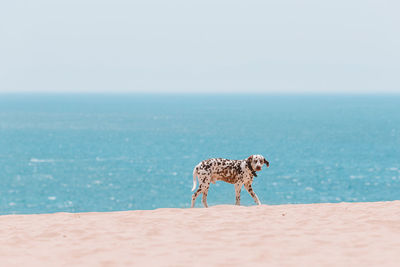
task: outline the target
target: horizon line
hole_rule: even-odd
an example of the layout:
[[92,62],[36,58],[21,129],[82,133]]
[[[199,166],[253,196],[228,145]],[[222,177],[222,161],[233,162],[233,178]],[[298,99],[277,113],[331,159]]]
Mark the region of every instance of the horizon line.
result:
[[202,92],[198,91],[194,92],[181,92],[177,91],[163,92],[157,92],[151,91],[147,92],[141,91],[132,92],[118,91],[114,92],[110,91],[88,91],[76,92],[60,91],[56,92],[44,91],[35,91],[37,92],[27,91],[14,92],[6,91],[0,91],[0,95],[45,95],[43,94],[52,95],[115,95],[400,95],[400,91],[398,92],[385,91],[381,92],[372,91],[370,92],[364,92],[354,91],[346,92],[342,91],[336,92],[332,91],[320,92],[321,91],[315,92],[293,92],[286,91],[280,92],[246,92],[242,91],[232,92],[215,92],[210,91]]

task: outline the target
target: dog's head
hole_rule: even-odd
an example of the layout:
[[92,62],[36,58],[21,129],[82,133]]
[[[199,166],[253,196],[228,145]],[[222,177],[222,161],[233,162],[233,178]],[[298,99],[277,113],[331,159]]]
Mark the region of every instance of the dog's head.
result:
[[252,156],[248,157],[246,161],[249,166],[251,166],[254,171],[261,171],[263,164],[266,164],[267,167],[269,167],[269,162],[261,155],[250,155]]

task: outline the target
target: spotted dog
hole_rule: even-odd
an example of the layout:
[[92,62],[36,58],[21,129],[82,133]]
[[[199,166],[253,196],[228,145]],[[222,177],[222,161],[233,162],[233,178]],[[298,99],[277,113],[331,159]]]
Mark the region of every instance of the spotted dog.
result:
[[202,161],[193,169],[193,186],[192,191],[194,191],[196,187],[196,177],[198,177],[199,183],[199,187],[192,197],[191,207],[194,207],[196,199],[201,192],[203,194],[202,201],[204,207],[208,207],[207,202],[207,196],[210,184],[210,183],[214,183],[219,180],[235,185],[236,201],[236,205],[240,205],[240,195],[242,186],[244,185],[249,194],[250,194],[256,203],[256,204],[261,205],[261,204],[257,196],[254,192],[251,185],[253,181],[253,177],[257,177],[256,171],[260,171],[264,163],[269,168],[269,162],[261,155],[253,155],[244,160],[233,160],[218,158],[214,158]]

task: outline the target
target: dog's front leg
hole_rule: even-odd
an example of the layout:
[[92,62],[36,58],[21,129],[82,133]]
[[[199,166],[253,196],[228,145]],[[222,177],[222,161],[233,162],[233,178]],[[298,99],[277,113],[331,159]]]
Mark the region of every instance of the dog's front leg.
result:
[[240,205],[240,201],[241,189],[243,185],[244,184],[239,183],[236,183],[235,186],[236,201],[235,205]]
[[248,183],[244,184],[245,187],[248,192],[252,197],[253,198],[257,205],[261,205],[261,203],[258,198],[254,191],[253,191],[252,187],[250,183]]

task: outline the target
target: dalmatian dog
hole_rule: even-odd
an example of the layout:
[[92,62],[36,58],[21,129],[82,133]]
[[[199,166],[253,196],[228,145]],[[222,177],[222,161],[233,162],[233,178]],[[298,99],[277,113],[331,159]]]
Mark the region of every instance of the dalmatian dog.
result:
[[196,176],[199,181],[199,187],[192,197],[191,207],[193,208],[195,204],[195,201],[199,194],[203,193],[202,200],[203,205],[207,208],[207,196],[210,184],[220,180],[235,185],[236,201],[236,205],[240,205],[240,199],[241,189],[243,185],[254,200],[259,206],[261,204],[257,196],[254,192],[251,185],[254,177],[257,177],[256,171],[261,171],[263,164],[269,167],[269,162],[261,155],[253,155],[243,160],[233,160],[218,158],[207,159],[199,163],[193,170],[193,186],[192,191],[194,191],[196,187]]

